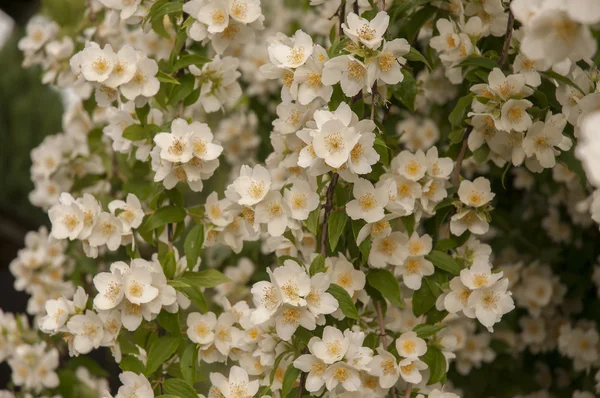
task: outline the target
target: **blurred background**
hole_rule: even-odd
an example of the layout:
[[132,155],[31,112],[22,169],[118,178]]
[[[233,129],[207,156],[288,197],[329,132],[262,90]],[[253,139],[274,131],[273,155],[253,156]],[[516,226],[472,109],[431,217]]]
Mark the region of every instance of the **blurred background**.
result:
[[[40,8],[40,0],[7,0],[0,2],[0,140],[0,309],[7,312],[25,313],[28,295],[22,292],[16,292],[13,286],[14,279],[9,270],[9,264],[23,245],[26,232],[48,223],[47,217],[41,210],[29,204],[28,195],[33,188],[28,171],[31,166],[30,151],[40,143],[46,135],[54,134],[61,131],[61,121],[63,109],[61,93],[41,83],[41,71],[37,66],[26,70],[21,67],[22,58],[17,46],[19,39],[23,36],[26,23]],[[4,363],[0,365],[0,388],[6,385],[10,377],[8,364]]]

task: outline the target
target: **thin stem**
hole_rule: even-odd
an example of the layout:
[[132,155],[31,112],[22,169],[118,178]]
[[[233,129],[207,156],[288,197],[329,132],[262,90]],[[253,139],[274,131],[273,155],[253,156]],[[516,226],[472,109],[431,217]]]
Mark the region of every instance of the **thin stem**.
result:
[[499,67],[502,68],[508,57],[508,53],[510,46],[510,44],[512,37],[514,21],[514,16],[510,7],[510,0],[509,5],[508,11],[509,11],[506,33],[504,41],[503,48],[498,64]]
[[320,253],[325,259],[327,252],[327,246],[328,224],[330,214],[333,209],[333,199],[336,185],[340,176],[336,173],[334,173],[329,184],[326,194],[326,202],[323,206],[325,211],[321,231],[320,249]]
[[385,324],[382,310],[381,303],[382,302],[378,301],[376,303],[376,307],[377,313],[380,332],[381,341],[384,349],[387,350],[388,345],[387,342],[387,335],[385,329]]
[[412,386],[409,382],[407,385],[407,389],[405,394],[405,398],[409,398],[411,395],[412,390]]
[[473,128],[472,126],[467,126],[463,139],[461,148],[457,158],[455,167],[453,171],[452,178],[452,183],[454,186],[458,186],[460,179],[460,174],[462,165],[466,152],[468,145],[468,138]]
[[385,9],[385,0],[380,0],[379,3],[379,9],[380,11],[384,11]]
[[353,5],[353,12],[358,15],[360,15],[359,13],[359,9],[358,0],[356,0]]

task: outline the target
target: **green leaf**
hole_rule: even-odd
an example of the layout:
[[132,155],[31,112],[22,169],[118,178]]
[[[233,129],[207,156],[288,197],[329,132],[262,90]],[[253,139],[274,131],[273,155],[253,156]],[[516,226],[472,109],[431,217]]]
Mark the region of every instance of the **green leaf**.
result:
[[346,212],[341,210],[334,210],[330,215],[328,226],[328,235],[329,247],[330,251],[334,252],[336,248],[340,238],[344,231],[345,226],[348,219],[348,216]]
[[432,308],[435,304],[436,298],[433,294],[429,287],[424,277],[423,282],[420,288],[414,292],[412,302],[414,315],[418,317],[424,314]]
[[[182,287],[177,289],[186,295],[191,301],[194,306],[199,309],[202,314],[208,312],[208,304],[205,299],[204,295],[200,289],[194,286],[190,286],[188,287]],[[189,285],[193,285],[194,282],[190,281],[186,281]]]
[[180,207],[174,206],[167,206],[159,209],[152,214],[141,227],[140,229],[147,231],[151,231],[155,229],[159,228],[169,223],[177,223],[181,222],[185,219],[186,213],[184,209]]
[[140,107],[135,109],[136,113],[136,115],[141,125],[146,125],[147,123],[147,118],[150,111],[150,108],[149,104],[144,105],[146,106]]
[[427,384],[429,385],[434,384],[441,381],[446,375],[446,367],[447,365],[446,360],[440,349],[434,346],[428,346],[427,352],[420,358],[428,365],[430,376]]
[[132,124],[123,130],[123,138],[125,138],[134,141],[140,140],[148,138],[146,131],[142,125],[138,124]]
[[457,127],[461,126],[466,117],[471,105],[473,97],[473,94],[469,94],[460,98],[452,111],[449,116],[449,121],[453,127]]
[[426,65],[429,70],[433,70],[428,60],[417,50],[413,47],[411,46],[409,53],[405,54],[404,56],[407,60],[416,62],[420,62]]
[[399,283],[395,276],[390,271],[383,269],[377,269],[375,270],[371,270],[367,275],[367,280],[370,285],[378,291],[395,306],[402,308],[404,308],[404,303],[402,299]]
[[442,252],[462,246],[471,235],[469,231],[467,231],[458,237],[454,237],[440,240],[435,244],[434,249]]
[[346,290],[340,286],[336,284],[331,284],[327,292],[329,293],[338,301],[340,309],[341,309],[345,316],[351,319],[358,320],[359,318],[358,312],[356,308],[352,299]]
[[309,214],[308,218],[306,222],[307,229],[316,237],[317,236],[319,232],[319,228],[320,224],[319,223],[321,207],[319,206]]
[[185,239],[184,246],[184,250],[186,257],[187,265],[187,269],[190,270],[195,266],[200,256],[200,252],[204,242],[205,237],[204,230],[204,226],[201,224],[197,224],[190,230]]
[[425,338],[431,336],[435,334],[446,327],[445,325],[437,325],[422,324],[418,325],[413,328],[413,332],[415,332],[419,338]]
[[418,11],[411,15],[410,19],[405,28],[406,36],[404,36],[409,43],[413,43],[420,31],[427,21],[433,17],[437,12],[437,7],[427,5]]
[[130,371],[135,373],[140,374],[144,373],[145,368],[143,363],[137,358],[131,355],[124,355],[119,365],[120,369],[123,371]]
[[190,74],[186,74],[180,78],[180,85],[174,87],[170,94],[168,103],[171,105],[175,105],[184,99],[191,94],[194,89],[195,81],[196,81],[195,76]]
[[290,392],[294,386],[294,383],[298,380],[301,370],[294,367],[292,362],[288,367],[284,375],[282,383],[282,390],[281,395],[283,398],[287,397]]
[[198,350],[195,344],[188,344],[184,350],[182,354],[180,362],[180,366],[181,372],[183,377],[186,382],[193,386],[195,382],[197,363]]
[[402,69],[402,73],[404,77],[403,81],[397,85],[397,89],[393,93],[395,98],[396,98],[405,106],[412,112],[414,112],[414,106],[417,93],[417,84],[414,76],[412,72],[406,69]]
[[206,269],[196,272],[185,272],[182,276],[184,280],[193,283],[194,286],[198,287],[202,287],[211,288],[223,283],[232,281],[229,278],[219,271],[214,269]]
[[313,276],[318,273],[325,273],[327,269],[326,270],[325,263],[325,259],[319,253],[313,260],[310,265],[309,272],[310,276]]
[[488,156],[490,152],[490,148],[486,145],[482,145],[482,146],[473,152],[473,157],[476,163],[479,165],[483,164],[488,158]]
[[157,317],[160,326],[173,335],[177,336],[181,334],[179,319],[178,313],[170,313],[164,310],[159,313]]
[[461,62],[460,62],[459,66],[463,66],[468,67],[466,66],[480,67],[486,69],[490,71],[498,67],[497,62],[489,58],[476,55],[471,55],[465,59]]
[[291,260],[299,265],[303,266],[304,264],[299,258],[292,256],[288,255],[284,255],[277,258],[277,262],[281,265],[283,265],[287,260]]
[[180,379],[171,378],[164,381],[163,386],[164,390],[168,393],[172,394],[181,398],[197,398],[198,394],[197,393],[192,386],[185,381]]
[[170,250],[162,260],[161,263],[165,276],[169,279],[173,278],[174,275],[176,271],[177,266],[175,258],[174,250]]
[[462,268],[454,259],[454,258],[447,254],[437,250],[432,250],[429,254],[425,256],[426,259],[432,262],[434,266],[450,273],[453,275],[459,275]]
[[156,77],[160,82],[178,85],[180,85],[180,82],[175,78],[161,71],[158,71]]
[[574,88],[580,92],[581,94],[585,95],[585,93],[575,82],[568,78],[553,71],[549,70],[550,71],[540,72],[540,73],[547,78],[549,78],[557,80],[557,81],[570,86]]
[[173,67],[174,71],[193,65],[200,67],[206,63],[210,62],[212,60],[199,54],[185,54],[180,56],[178,60],[175,62]]
[[172,336],[164,336],[158,338],[151,343],[148,352],[145,375],[148,376],[153,373],[176,352],[180,342],[180,338]]
[[401,217],[402,222],[409,236],[413,233],[415,226],[415,218],[414,214],[410,214],[412,215]]

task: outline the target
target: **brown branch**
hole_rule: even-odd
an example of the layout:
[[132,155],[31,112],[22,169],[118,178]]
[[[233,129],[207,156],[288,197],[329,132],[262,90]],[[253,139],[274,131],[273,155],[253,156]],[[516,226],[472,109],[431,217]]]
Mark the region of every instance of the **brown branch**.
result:
[[340,176],[336,173],[334,173],[331,178],[326,194],[326,202],[323,206],[325,211],[321,230],[320,249],[320,253],[325,259],[327,252],[327,246],[328,224],[329,219],[331,212],[333,209],[333,199],[336,185]]
[[510,7],[510,0],[508,10],[509,12],[506,33],[504,41],[503,48],[498,64],[499,68],[502,68],[508,57],[508,53],[510,46],[510,44],[512,37],[514,21],[514,16]]
[[[381,305],[381,301],[377,301],[376,306],[378,321],[380,332],[380,336],[382,345],[384,350],[387,351],[388,344],[387,343],[387,335],[385,329],[385,323],[382,309]],[[397,396],[395,387],[392,387],[391,392],[393,397],[396,398]]]
[[461,148],[459,153],[457,157],[455,167],[452,174],[452,183],[454,186],[458,186],[460,179],[460,174],[463,161],[465,157],[468,144],[468,138],[473,128],[472,126],[467,126],[463,139]]

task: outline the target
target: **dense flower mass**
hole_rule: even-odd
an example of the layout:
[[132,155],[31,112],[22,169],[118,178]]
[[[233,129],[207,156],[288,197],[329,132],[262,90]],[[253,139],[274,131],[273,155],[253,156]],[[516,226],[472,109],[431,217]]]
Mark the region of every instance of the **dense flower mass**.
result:
[[[48,212],[50,228],[28,233],[24,247],[10,266],[16,288],[31,295],[26,316],[0,313],[0,360],[10,364],[13,390],[0,392],[0,397],[271,397],[391,397],[444,398],[492,396],[503,397],[588,397],[600,393],[600,350],[596,301],[600,292],[600,91],[597,59],[600,7],[595,0],[460,0],[438,1],[362,0],[92,0],[75,24],[61,18],[66,2],[47,0],[46,14],[32,18],[20,43],[25,67],[40,65],[44,82],[76,95],[63,116],[63,132],[46,138],[31,154],[32,203]],[[110,393],[105,371],[86,354],[105,348],[120,368],[119,385]]]

